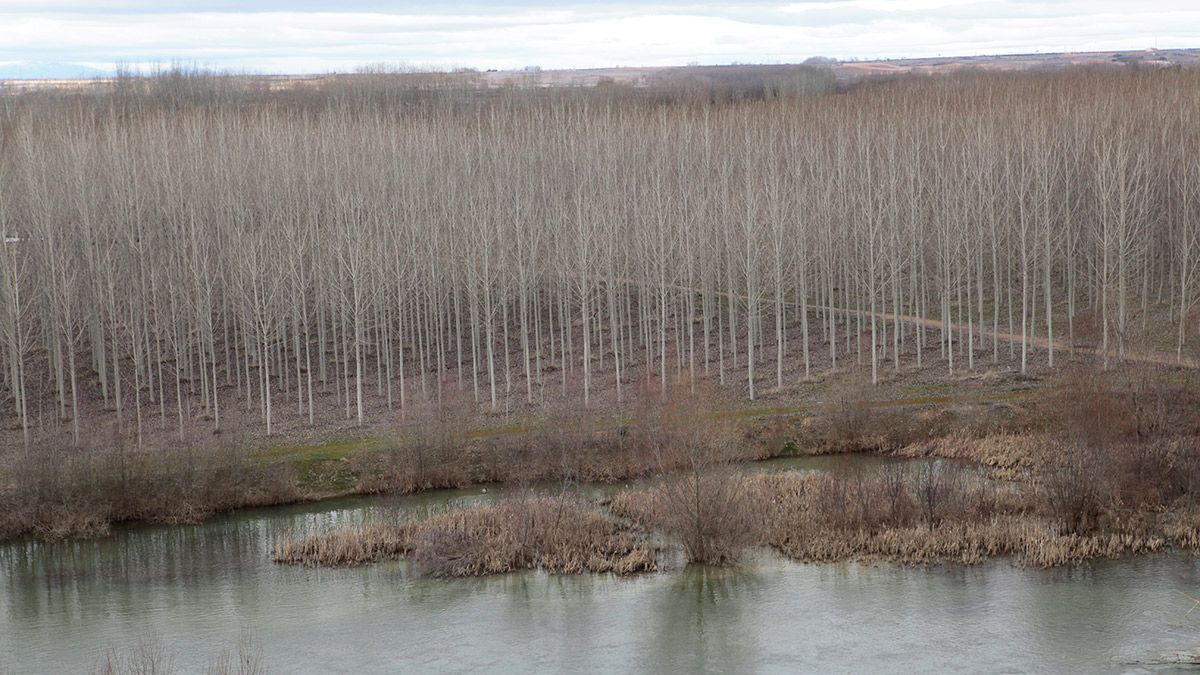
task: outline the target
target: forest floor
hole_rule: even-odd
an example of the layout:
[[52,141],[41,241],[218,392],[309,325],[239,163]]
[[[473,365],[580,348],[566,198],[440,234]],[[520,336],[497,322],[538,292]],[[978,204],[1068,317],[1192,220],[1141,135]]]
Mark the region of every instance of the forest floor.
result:
[[[718,356],[719,343],[695,346],[693,354],[673,336],[666,347],[666,384],[660,365],[623,364],[619,387],[611,353],[599,349],[591,371],[592,389],[587,407],[583,400],[583,374],[577,358],[547,355],[527,385],[521,365],[520,344],[512,343],[508,356],[498,356],[495,405],[486,375],[450,364],[443,373],[409,373],[403,406],[398,383],[393,381],[390,404],[381,371],[370,361],[363,377],[363,420],[357,421],[352,384],[335,376],[342,364],[329,364],[330,380],[315,385],[311,417],[295,372],[273,396],[272,435],[266,436],[260,392],[226,382],[218,389],[220,426],[188,382],[180,403],[167,391],[162,402],[151,402],[149,390],[142,393],[140,411],[130,404],[128,387],[120,421],[112,400],[103,398],[96,382],[85,382],[80,395],[81,451],[148,449],[240,450],[261,458],[331,459],[355,450],[386,446],[394,437],[453,425],[466,439],[527,432],[545,419],[576,424],[605,420],[611,425],[621,424],[695,374],[691,393],[698,389],[728,416],[793,415],[815,410],[850,393],[885,405],[915,405],[991,396],[1007,397],[1009,389],[1033,389],[1056,371],[1049,366],[1051,343],[1057,367],[1082,361],[1120,363],[1114,348],[1106,356],[1098,346],[1030,335],[1026,373],[1020,373],[1020,333],[974,327],[974,359],[969,359],[963,344],[968,326],[955,323],[956,352],[952,367],[936,342],[941,320],[879,312],[874,316],[893,329],[898,320],[908,333],[897,368],[884,331],[876,385],[870,385],[870,312],[849,310],[860,332],[839,331],[836,365],[813,319],[809,369],[802,366],[798,321],[789,322],[787,349],[777,378],[773,333],[757,353],[755,401],[748,400],[745,356]],[[35,450],[75,447],[70,419],[61,417],[54,400],[39,400],[32,408],[31,446]],[[1122,363],[1158,366],[1171,372],[1200,371],[1200,357],[1155,351],[1146,340],[1126,352]],[[14,420],[0,429],[0,479],[7,461],[24,455],[25,441],[21,425]],[[917,326],[926,332],[922,363],[918,367],[911,331]],[[809,305],[814,314],[827,308]]]

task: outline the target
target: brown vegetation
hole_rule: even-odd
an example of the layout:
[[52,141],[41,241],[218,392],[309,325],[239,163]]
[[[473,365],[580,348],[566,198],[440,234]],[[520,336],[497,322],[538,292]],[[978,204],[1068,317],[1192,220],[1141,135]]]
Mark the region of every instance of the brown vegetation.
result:
[[407,532],[402,527],[393,525],[362,525],[340,528],[329,532],[302,537],[284,536],[276,543],[273,559],[277,563],[317,566],[355,566],[399,557],[409,551]]
[[[688,455],[674,452],[690,434],[713,429],[711,406],[702,395],[673,389],[670,398],[653,393],[643,399],[642,416],[616,423],[568,415],[542,417],[531,428],[473,438],[458,430],[466,421],[440,408],[437,416],[403,428],[384,447],[350,453],[349,457],[292,463],[255,458],[231,447],[159,451],[92,448],[23,453],[0,472],[12,485],[0,491],[0,540],[28,534],[47,539],[103,536],[118,522],[196,523],[230,509],[278,504],[353,494],[410,493],[491,483],[522,487],[538,483],[610,483],[693,467]],[[724,462],[763,459],[779,448],[759,443],[735,443],[731,435],[723,444]]]
[[199,523],[214,514],[238,508],[284,503],[302,498],[289,465],[249,463],[241,451],[118,451],[102,450],[91,452],[66,449],[53,452],[28,453],[6,468],[12,482],[8,489],[0,491],[0,540],[28,533],[48,539],[107,535],[112,524],[130,521],[169,523]]
[[450,510],[401,523],[350,528],[299,538],[284,538],[277,543],[273,559],[279,563],[332,566],[354,565],[408,556],[418,572],[439,577],[457,577],[504,573],[527,569],[542,569],[555,573],[609,572],[629,574],[656,570],[656,551],[643,535],[605,515],[595,507],[565,493],[556,497],[526,495],[505,499],[495,503]]
[[1106,557],[1161,549],[1168,541],[1156,531],[1090,531],[1086,533],[1062,533],[1030,511],[1029,495],[973,481],[963,483],[944,467],[927,464],[910,480],[898,483],[886,477],[864,481],[835,476],[760,476],[755,486],[760,504],[767,512],[761,541],[798,560],[820,562],[843,560],[880,560],[921,564],[937,562],[978,563],[994,557],[1009,557],[1023,564],[1050,566],[1095,557]]
[[[729,426],[713,422],[688,407],[660,406],[656,423],[643,426],[640,443],[655,460],[649,485],[616,493],[599,504],[631,527],[625,534],[660,531],[676,540],[690,563],[722,564],[736,561],[748,547],[768,546],[800,561],[885,560],[915,564],[950,562],[972,564],[1003,556],[1022,564],[1045,566],[1173,548],[1191,551],[1200,549],[1200,438],[1188,433],[1189,395],[1170,395],[1178,386],[1160,371],[1097,372],[1090,378],[1069,372],[1054,382],[1045,395],[1005,414],[1003,421],[975,419],[965,426],[919,414],[911,424],[898,424],[899,414],[869,405],[835,408],[828,417],[808,426],[810,450],[839,453],[843,468],[809,475],[742,474],[735,464],[765,437],[777,442],[789,433],[775,425],[751,439],[728,434]],[[452,511],[430,518],[420,553],[407,526],[336,532],[300,542],[283,542],[277,555],[282,561],[354,564],[407,554],[437,574],[480,574],[536,566],[562,570],[562,564],[515,554],[540,547],[513,533],[536,518],[512,516],[513,502],[485,510]],[[847,437],[851,419],[856,430],[877,430],[884,439],[910,438],[897,454],[928,457],[917,463],[891,462],[867,471],[848,451],[861,448],[861,437]],[[574,565],[569,570],[611,570],[610,564]],[[543,512],[559,501],[541,497],[534,501]],[[573,503],[606,523],[597,507]],[[876,452],[891,445],[871,443]],[[546,530],[544,518],[532,531]],[[990,476],[976,469],[990,466]]]
[[745,448],[754,448],[754,444],[736,436],[731,428],[714,423],[686,408],[664,406],[653,442],[653,455],[655,459],[655,487],[631,497],[626,492],[613,498],[616,505],[639,497],[647,501],[640,510],[610,505],[616,513],[647,527],[659,527],[677,537],[690,563],[721,564],[736,561],[743,547],[753,541],[750,505],[744,485],[745,479],[734,463],[745,458]]
[[[764,475],[736,477],[723,491],[722,503],[743,516],[722,543],[732,551],[748,545],[767,545],[802,561],[887,560],[910,563],[950,562],[975,563],[993,557],[1008,557],[1026,565],[1051,566],[1086,559],[1175,548],[1196,551],[1200,532],[1195,516],[1200,500],[1200,439],[1193,432],[1195,391],[1152,369],[1124,369],[1119,372],[1068,371],[1042,396],[991,434],[987,424],[948,425],[944,431],[901,447],[896,455],[944,457],[915,464],[891,463],[869,474],[848,455],[843,469],[814,475]],[[907,424],[864,403],[845,404],[843,399],[822,422],[810,426],[810,449],[835,453],[865,447],[885,451],[921,424]],[[695,522],[678,516],[676,494],[694,495],[695,478],[669,475],[660,485],[616,495],[607,502],[616,513],[648,528],[661,528],[683,539]],[[701,513],[700,501],[692,501],[687,514]],[[970,468],[979,465],[991,468],[990,477]]]
[[[1162,506],[1159,511],[1139,511],[1131,518],[1117,500],[1092,496],[1083,500],[1090,518],[1079,518],[1080,505],[1060,501],[1065,494],[1018,487],[967,474],[952,463],[923,463],[914,468],[892,463],[873,476],[855,470],[808,475],[772,474],[742,477],[737,484],[742,512],[749,515],[739,523],[741,528],[721,544],[736,552],[738,546],[767,545],[798,561],[813,562],[880,560],[910,564],[945,562],[973,564],[997,557],[1008,557],[1021,564],[1052,566],[1098,557],[1110,557],[1161,550],[1167,546],[1196,551],[1195,504]],[[657,487],[617,494],[607,502],[615,513],[648,527],[660,527],[673,534],[679,532],[679,521],[663,505],[662,492],[677,488]]]
[[[767,420],[766,431],[741,433],[713,413],[711,392],[673,388],[667,398],[647,398],[644,416],[612,428],[587,418],[551,419],[533,429],[463,442],[450,417],[419,425],[393,449],[360,453],[344,463],[352,479],[347,492],[415,491],[490,481],[517,487],[653,477],[651,487],[619,493],[602,504],[633,527],[604,525],[603,511],[566,497],[520,499],[468,513],[451,511],[414,523],[370,526],[281,541],[276,559],[288,563],[350,565],[405,556],[433,575],[460,575],[539,567],[559,571],[639,571],[642,549],[624,545],[659,529],[678,541],[689,561],[721,564],[735,561],[748,546],[768,545],[801,560],[877,559],[974,562],[997,555],[1039,566],[1174,546],[1189,550],[1200,548],[1200,530],[1194,520],[1200,485],[1200,446],[1189,432],[1190,388],[1161,371],[1128,369],[1118,372],[1066,371],[1039,396],[995,416],[986,409],[893,410],[865,399],[841,397],[828,414],[795,430]],[[155,457],[142,453],[81,455],[66,453],[52,466],[28,463],[18,475],[34,476],[4,512],[9,534],[28,530],[46,537],[105,532],[109,522],[123,520],[192,521],[228,507],[315,496],[297,487],[279,465],[249,466],[231,456]],[[745,476],[735,465],[794,446],[797,432],[806,451],[845,455],[845,469],[817,476]],[[862,450],[947,459],[916,464],[889,463],[876,473],[862,470],[848,453]],[[572,529],[546,516],[552,506],[571,515]],[[990,466],[991,480],[968,468]],[[585,557],[590,536],[600,552]]]

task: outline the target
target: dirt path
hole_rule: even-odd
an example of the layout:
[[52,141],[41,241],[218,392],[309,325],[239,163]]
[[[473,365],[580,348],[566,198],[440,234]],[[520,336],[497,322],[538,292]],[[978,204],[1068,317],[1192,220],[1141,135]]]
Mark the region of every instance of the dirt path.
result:
[[[1126,352],[1123,360],[1167,366],[1176,366],[1194,369],[1200,368],[1200,360],[1185,357],[1181,359],[1169,354],[1158,352]],[[875,316],[889,322],[899,321],[928,328],[942,328],[944,323],[940,320],[899,314],[876,312]],[[1053,343],[1054,350],[1076,354],[1083,353],[1104,359],[1104,351],[1099,348],[1073,345],[1065,340],[1055,339]],[[974,328],[975,333],[1008,342],[1019,344],[1023,341],[1020,335],[985,328],[981,330]],[[819,309],[828,311],[847,312],[852,315],[870,317],[873,313],[863,310],[848,310],[824,306],[808,305],[809,309]],[[1045,350],[1050,349],[1051,341],[1044,337],[1031,336],[1025,339],[1029,345]],[[968,330],[968,326],[963,324],[949,324],[956,334],[963,334]],[[1111,348],[1108,353],[1110,358],[1118,358]],[[795,303],[787,303],[793,307],[799,306]]]
[[[874,316],[890,322],[898,320],[911,325],[939,329],[943,327],[942,320],[899,314],[848,309],[812,304],[808,304],[806,309],[847,313],[851,315],[867,317]],[[1184,357],[1158,352],[1126,352],[1123,360],[1157,365],[1182,367],[1192,369],[1200,368],[1200,359]],[[1105,357],[1104,350],[1096,347],[1078,346],[1061,339],[1054,339],[1053,346],[1054,350],[1076,354],[1086,354],[1101,358]],[[976,327],[975,333],[1003,341],[1018,344],[1022,343],[1022,337],[1017,334]],[[1048,351],[1052,342],[1044,337],[1029,336],[1024,340],[1031,346]],[[702,290],[676,284],[667,284],[669,289],[698,293]],[[949,325],[957,335],[968,331],[968,325],[959,323]],[[734,298],[747,301],[747,296],[718,291],[715,295]],[[786,300],[782,305],[792,308],[802,308],[801,303]],[[622,278],[617,280],[622,283],[635,283],[631,280]],[[1116,360],[1116,354],[1110,348],[1108,356]]]

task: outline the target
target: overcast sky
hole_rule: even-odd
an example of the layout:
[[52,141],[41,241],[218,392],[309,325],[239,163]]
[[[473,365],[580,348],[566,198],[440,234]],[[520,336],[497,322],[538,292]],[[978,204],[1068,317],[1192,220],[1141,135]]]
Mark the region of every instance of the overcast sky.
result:
[[511,68],[537,64],[545,68],[745,62],[795,62],[814,55],[865,58],[1045,51],[1200,47],[1200,0],[814,0],[732,3],[662,0],[646,3],[581,1],[369,0],[0,0],[0,62],[65,62],[108,68],[115,62],[134,65],[183,61],[213,68],[261,72],[294,73],[348,70],[362,64],[391,63],[442,67]]

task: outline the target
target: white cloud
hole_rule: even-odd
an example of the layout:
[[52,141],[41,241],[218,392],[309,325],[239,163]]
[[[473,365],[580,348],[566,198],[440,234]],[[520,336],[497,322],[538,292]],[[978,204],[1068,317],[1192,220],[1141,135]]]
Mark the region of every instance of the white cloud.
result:
[[779,8],[784,12],[795,13],[836,10],[858,10],[887,13],[898,12],[923,12],[961,6],[971,6],[983,4],[978,0],[829,0],[825,1],[815,0],[816,1],[790,3]]
[[[431,7],[409,0],[386,12],[373,0],[337,3],[314,0],[290,4],[314,11],[277,11],[284,3],[274,0],[158,3],[125,0],[118,11],[85,11],[85,3],[60,0],[49,10],[36,10],[32,2],[0,0],[0,61],[56,61],[94,64],[192,61],[217,67],[279,72],[345,70],[358,64],[385,61],[437,66],[516,67],[531,64],[553,67],[680,64],[688,62],[793,61],[817,54],[860,58],[1072,49],[1130,49],[1148,46],[1200,46],[1200,4],[1192,0],[1158,0],[1151,9],[1141,9],[1126,0],[1062,0],[1056,3],[1021,0],[809,0],[783,4],[747,3],[724,5],[666,0],[648,6],[538,0],[489,4],[467,0]],[[341,5],[356,11],[329,11]]]

